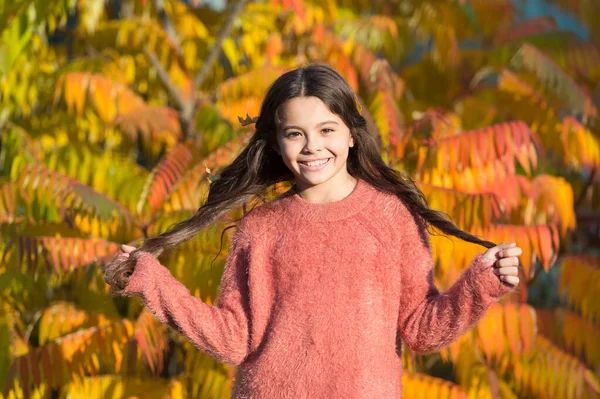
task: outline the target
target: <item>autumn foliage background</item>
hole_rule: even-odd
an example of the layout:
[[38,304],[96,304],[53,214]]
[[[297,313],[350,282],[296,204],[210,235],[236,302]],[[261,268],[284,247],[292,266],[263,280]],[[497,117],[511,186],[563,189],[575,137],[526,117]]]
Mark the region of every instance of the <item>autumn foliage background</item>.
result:
[[[136,245],[195,213],[206,195],[211,176],[235,157],[252,132],[252,125],[241,126],[239,117],[256,116],[268,85],[284,71],[312,61],[327,62],[345,76],[354,89],[387,163],[410,174],[426,195],[432,207],[446,212],[463,228],[493,242],[516,241],[524,250],[520,290],[491,308],[486,318],[447,350],[423,356],[404,350],[404,398],[600,398],[600,241],[600,179],[597,172],[600,161],[598,112],[600,73],[600,2],[593,0],[554,0],[552,6],[578,19],[586,37],[561,28],[552,17],[525,19],[518,3],[510,0],[348,0],[188,1],[170,0],[82,1],[0,0],[0,397],[50,397],[229,398],[235,367],[215,362],[146,312],[138,299],[112,298],[99,267],[115,257],[122,242]],[[217,293],[231,232],[222,233],[230,223],[226,219],[160,259],[195,294],[211,305]],[[434,235],[435,277],[440,290],[450,287],[481,247]]]

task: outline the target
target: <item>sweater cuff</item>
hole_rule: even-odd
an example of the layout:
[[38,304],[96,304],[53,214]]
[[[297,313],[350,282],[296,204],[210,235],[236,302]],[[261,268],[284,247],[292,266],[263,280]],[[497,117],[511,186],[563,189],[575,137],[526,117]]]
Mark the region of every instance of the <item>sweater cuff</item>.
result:
[[500,280],[498,276],[494,272],[494,267],[487,265],[483,260],[483,254],[478,254],[473,260],[468,270],[470,283],[469,285],[476,289],[482,294],[486,294],[492,298],[497,299],[513,291],[516,288]]
[[141,251],[136,262],[134,270],[130,277],[126,287],[123,291],[124,296],[141,295],[150,288],[151,291],[153,286],[160,281],[164,281],[164,272],[169,273],[168,269],[162,265],[156,257],[149,253]]

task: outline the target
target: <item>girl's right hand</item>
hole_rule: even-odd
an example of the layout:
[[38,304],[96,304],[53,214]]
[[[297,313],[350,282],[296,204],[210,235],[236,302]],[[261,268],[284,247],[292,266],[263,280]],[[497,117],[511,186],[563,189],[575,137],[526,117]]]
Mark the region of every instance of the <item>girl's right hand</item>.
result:
[[136,247],[127,245],[122,243],[121,248],[124,253],[120,255],[126,255],[126,257],[129,257],[129,253],[130,253],[136,249]]
[[123,252],[113,259],[113,260],[103,267],[104,276],[106,282],[114,288],[116,286],[119,290],[123,290],[127,284],[117,284],[116,276],[122,276],[121,280],[128,281],[129,277],[133,271],[123,265],[124,262],[129,259],[130,253],[136,249],[135,247],[123,244],[122,243],[121,248]]

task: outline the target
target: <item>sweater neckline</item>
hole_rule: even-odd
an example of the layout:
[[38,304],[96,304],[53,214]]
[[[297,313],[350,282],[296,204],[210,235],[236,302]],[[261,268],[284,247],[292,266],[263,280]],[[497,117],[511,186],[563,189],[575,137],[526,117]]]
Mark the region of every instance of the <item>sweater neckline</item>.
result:
[[341,200],[324,203],[317,203],[308,201],[302,198],[298,192],[296,186],[291,187],[289,195],[289,201],[286,206],[290,213],[304,220],[323,221],[332,221],[339,220],[350,217],[358,213],[366,207],[375,196],[376,189],[364,180],[357,178],[357,182],[352,192]]

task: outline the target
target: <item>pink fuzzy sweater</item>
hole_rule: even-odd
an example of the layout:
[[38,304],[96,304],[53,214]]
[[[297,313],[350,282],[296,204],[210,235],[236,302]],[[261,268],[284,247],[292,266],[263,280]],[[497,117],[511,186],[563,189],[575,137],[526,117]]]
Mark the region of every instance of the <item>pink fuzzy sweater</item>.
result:
[[152,255],[142,252],[126,290],[126,295],[139,295],[157,318],[177,329],[201,350],[221,362],[239,365],[232,397],[237,399],[330,398],[401,398],[401,360],[398,355],[400,340],[417,352],[434,351],[447,345],[469,329],[499,297],[510,291],[477,256],[456,284],[441,295],[433,285],[432,260],[427,232],[422,223],[416,221],[397,197],[379,191],[361,179],[353,192],[343,200],[322,204],[307,202],[292,190],[278,199],[253,210],[240,221],[234,237],[215,306],[209,306],[193,295]]

